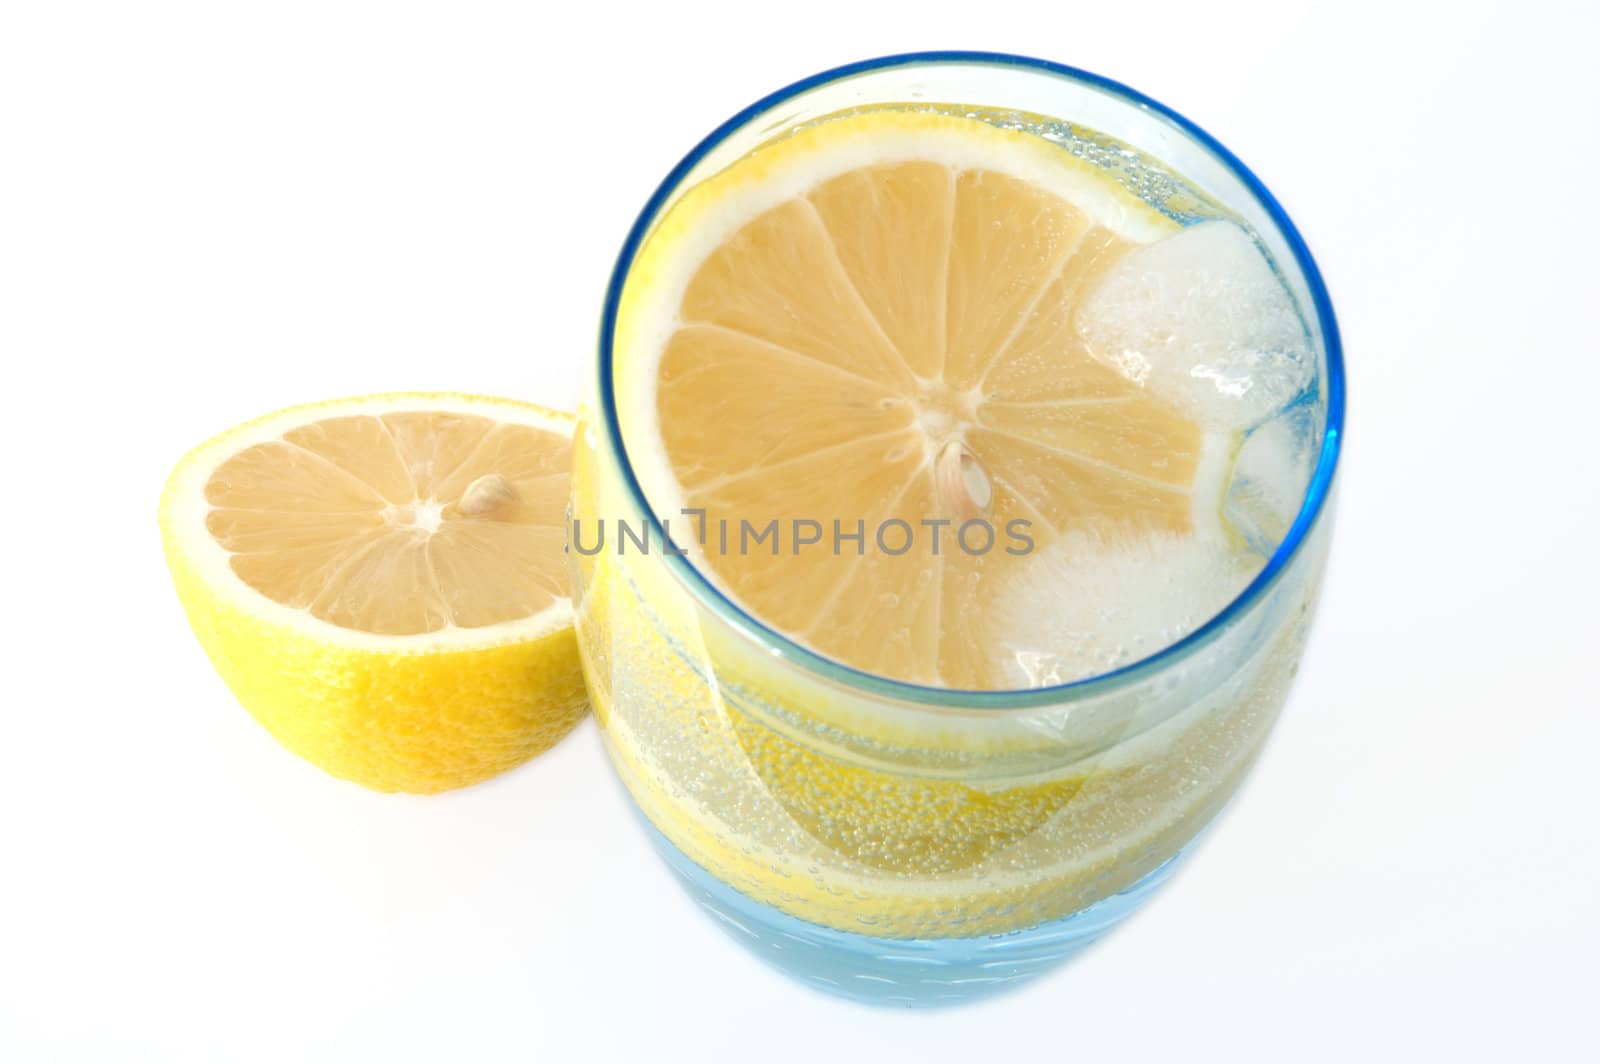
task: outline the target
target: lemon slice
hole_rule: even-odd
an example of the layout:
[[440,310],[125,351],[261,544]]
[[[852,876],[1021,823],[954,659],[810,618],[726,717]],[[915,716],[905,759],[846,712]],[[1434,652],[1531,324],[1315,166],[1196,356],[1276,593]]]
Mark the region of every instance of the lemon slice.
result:
[[434,792],[482,781],[547,749],[580,719],[586,707],[565,579],[564,516],[570,476],[572,422],[570,416],[507,400],[438,394],[368,397],[290,408],[226,432],[186,455],[173,472],[161,499],[160,520],[166,554],[183,605],[201,643],[237,697],[285,746],[335,775],[384,791]]
[[[696,562],[762,621],[827,656],[878,675],[965,690],[1016,686],[1016,674],[999,653],[1005,590],[1026,579],[1031,558],[1069,533],[1111,543],[1157,537],[1219,536],[1226,465],[1235,443],[1129,381],[1087,351],[1072,318],[1081,294],[1128,251],[1178,231],[1178,226],[1098,170],[1041,138],[958,115],[888,109],[828,119],[770,144],[688,192],[651,236],[635,271],[619,344],[619,385],[627,443],[657,512],[703,511],[708,529],[815,522],[824,538],[811,549],[695,545]],[[865,549],[833,534],[865,529]],[[981,522],[958,542],[962,524]]]

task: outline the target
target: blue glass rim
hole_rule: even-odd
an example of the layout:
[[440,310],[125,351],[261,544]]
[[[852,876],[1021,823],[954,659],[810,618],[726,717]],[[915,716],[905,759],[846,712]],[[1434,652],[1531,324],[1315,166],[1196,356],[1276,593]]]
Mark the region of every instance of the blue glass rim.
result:
[[1129,685],[1181,661],[1210,643],[1273,587],[1302,548],[1328,500],[1341,449],[1345,408],[1345,377],[1340,335],[1329,295],[1309,248],[1275,197],[1243,162],[1211,135],[1178,112],[1114,80],[1057,62],[1012,54],[957,50],[907,53],[853,62],[801,79],[754,102],[723,122],[690,150],[657,186],[628,232],[608,282],[601,320],[597,365],[600,426],[617,459],[629,495],[661,543],[666,535],[627,455],[614,395],[614,350],[616,322],[628,273],[654,222],[687,175],[728,136],[788,100],[823,85],[864,74],[900,67],[940,64],[983,65],[1051,75],[1092,87],[1162,118],[1205,149],[1246,187],[1283,237],[1305,281],[1324,344],[1327,398],[1325,429],[1317,463],[1297,517],[1261,573],[1221,611],[1188,636],[1144,658],[1111,671],[1049,687],[1003,690],[975,690],[937,687],[900,681],[861,670],[810,650],[760,621],[731,599],[683,555],[660,555],[699,603],[764,648],[815,675],[856,690],[909,703],[956,710],[1026,709],[1081,700]]

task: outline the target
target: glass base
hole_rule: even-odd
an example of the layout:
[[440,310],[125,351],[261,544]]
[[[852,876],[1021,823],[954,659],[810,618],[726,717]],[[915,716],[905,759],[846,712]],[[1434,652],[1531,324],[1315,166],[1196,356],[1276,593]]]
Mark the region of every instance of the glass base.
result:
[[826,993],[867,1004],[916,1008],[956,1005],[1007,991],[1054,968],[1106,934],[1133,912],[1171,876],[1193,842],[1127,889],[1066,917],[1022,931],[973,938],[907,939],[880,938],[833,929],[798,919],[731,888],[697,864],[645,820],[650,839],[694,900],[739,942],[784,974]]

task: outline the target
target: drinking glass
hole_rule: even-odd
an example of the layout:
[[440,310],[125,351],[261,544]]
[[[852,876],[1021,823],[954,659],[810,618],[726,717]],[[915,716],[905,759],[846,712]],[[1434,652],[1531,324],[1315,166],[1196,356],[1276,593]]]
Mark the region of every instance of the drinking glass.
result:
[[[579,639],[594,708],[613,764],[641,814],[645,832],[689,891],[725,930],[792,976],[834,994],[884,1004],[932,1005],[975,999],[1041,973],[1109,931],[1164,882],[1252,765],[1285,699],[1305,641],[1327,552],[1345,393],[1339,339],[1329,299],[1310,253],[1276,200],[1234,155],[1180,114],[1108,79],[1039,59],[954,51],[879,58],[813,76],[754,103],[713,131],[665,177],[629,233],[607,290],[596,369],[576,436],[573,529],[628,525],[655,537],[653,551],[615,540],[602,550],[570,550]],[[809,650],[740,608],[684,555],[665,551],[665,529],[638,476],[641,429],[619,413],[618,327],[637,254],[655,224],[683,192],[784,131],[845,109],[887,104],[968,106],[991,121],[1027,127],[1097,165],[1179,223],[1226,216],[1250,227],[1297,304],[1318,364],[1314,380],[1257,441],[1304,469],[1259,574],[1223,611],[1186,638],[1134,664],[1077,682],[1028,690],[967,691],[925,687],[863,672]],[[1229,500],[1244,513],[1251,495],[1243,473]],[[1128,146],[1164,166],[1132,165]]]

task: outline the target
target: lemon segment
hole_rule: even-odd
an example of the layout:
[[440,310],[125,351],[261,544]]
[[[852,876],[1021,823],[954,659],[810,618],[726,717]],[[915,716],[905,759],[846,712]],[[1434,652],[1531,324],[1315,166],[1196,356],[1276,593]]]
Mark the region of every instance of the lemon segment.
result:
[[432,793],[488,779],[551,746],[579,720],[587,707],[572,625],[563,554],[571,455],[571,416],[508,400],[444,394],[371,396],[291,408],[221,434],[184,457],[161,495],[160,522],[166,556],[183,606],[204,649],[239,700],[284,745],[332,774],[378,790]]

